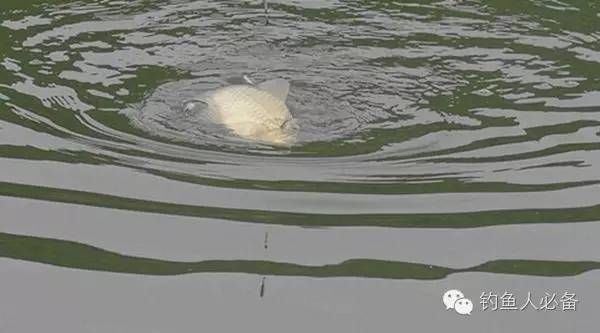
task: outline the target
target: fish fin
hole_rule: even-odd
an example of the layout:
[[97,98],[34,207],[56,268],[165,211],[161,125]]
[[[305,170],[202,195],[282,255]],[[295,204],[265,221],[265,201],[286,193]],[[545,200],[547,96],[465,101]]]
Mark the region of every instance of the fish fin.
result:
[[275,79],[263,82],[257,85],[258,88],[269,93],[275,97],[279,99],[284,102],[286,101],[290,86],[289,82],[283,79]]

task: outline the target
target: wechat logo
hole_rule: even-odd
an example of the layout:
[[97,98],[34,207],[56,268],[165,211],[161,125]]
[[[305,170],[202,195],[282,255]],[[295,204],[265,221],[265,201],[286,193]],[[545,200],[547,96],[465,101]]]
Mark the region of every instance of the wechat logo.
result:
[[445,292],[442,297],[442,301],[446,308],[446,310],[453,309],[455,310],[455,312],[461,315],[470,315],[473,309],[473,304],[471,300],[465,297],[463,293],[459,290],[453,289]]

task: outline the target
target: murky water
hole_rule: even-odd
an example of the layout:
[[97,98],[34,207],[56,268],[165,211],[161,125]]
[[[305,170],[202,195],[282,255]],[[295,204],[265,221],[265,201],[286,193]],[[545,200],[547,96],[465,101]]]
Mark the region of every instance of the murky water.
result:
[[[464,331],[488,329],[493,322],[500,328],[594,328],[600,249],[600,2],[575,0],[477,1],[275,1],[270,4],[270,24],[266,25],[261,2],[255,1],[5,1],[0,4],[0,253],[3,280],[0,327],[8,331],[115,332],[274,331],[395,331],[399,327],[420,327],[427,331],[454,325]],[[185,101],[212,89],[243,82],[244,74],[258,82],[282,77],[292,83],[287,105],[299,125],[296,143],[283,147],[241,139],[197,113],[184,112]],[[444,310],[440,297],[447,288],[463,288],[478,306],[480,292],[492,290],[543,294],[549,290],[577,292],[581,307],[574,313],[483,312],[477,305],[470,322]]]

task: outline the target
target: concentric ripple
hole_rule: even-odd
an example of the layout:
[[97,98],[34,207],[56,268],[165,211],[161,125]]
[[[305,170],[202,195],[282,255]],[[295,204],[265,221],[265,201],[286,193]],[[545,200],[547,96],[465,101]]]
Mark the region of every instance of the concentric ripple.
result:
[[[380,235],[398,228],[441,229],[538,225],[541,233],[548,223],[570,223],[575,227],[600,220],[600,20],[596,2],[520,1],[518,6],[491,0],[406,3],[383,1],[277,1],[270,4],[270,23],[266,26],[261,3],[238,1],[53,1],[32,5],[7,0],[0,4],[0,165],[0,205],[7,207],[15,200],[43,201],[69,209],[84,205],[86,214],[114,214],[118,211],[161,214],[166,224],[172,217],[231,223],[241,234],[248,224],[271,230],[294,230],[298,227],[320,227],[323,232],[348,228],[366,228]],[[567,276],[599,268],[600,257],[583,251],[570,258],[540,258],[525,251],[512,258],[489,258],[463,269],[440,266],[430,273],[427,262],[412,264],[395,251],[388,262],[353,254],[327,268],[222,256],[221,261],[164,262],[88,246],[76,234],[42,235],[18,228],[0,235],[0,256],[75,268],[156,275],[208,271],[301,276],[368,276],[388,278],[442,279],[451,273],[474,271]],[[291,147],[275,147],[242,140],[197,115],[183,112],[184,102],[208,90],[241,82],[245,74],[257,82],[280,77],[292,82],[288,104],[299,125],[298,141]],[[86,263],[36,252],[42,244],[50,252],[79,253]]]

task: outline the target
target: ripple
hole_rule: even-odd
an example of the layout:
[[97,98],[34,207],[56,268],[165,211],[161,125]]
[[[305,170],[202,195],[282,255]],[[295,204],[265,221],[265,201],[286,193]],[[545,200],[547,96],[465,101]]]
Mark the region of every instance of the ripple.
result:
[[[349,227],[432,229],[448,235],[450,230],[513,225],[516,234],[528,227],[543,234],[549,223],[597,222],[599,214],[600,86],[597,8],[591,4],[554,1],[524,1],[510,6],[501,1],[445,1],[422,3],[355,1],[282,1],[271,3],[269,26],[264,24],[263,10],[258,2],[210,1],[98,1],[49,4],[0,11],[0,36],[6,43],[0,47],[0,190],[2,196],[154,214],[164,217],[186,216],[191,219],[217,219],[244,234],[244,225],[262,229],[265,225],[324,229],[345,237],[340,230]],[[206,271],[309,276],[364,276],[388,278],[444,279],[453,272],[481,272],[568,276],[597,268],[596,258],[583,251],[569,260],[529,261],[531,249],[506,260],[490,256],[467,268],[433,267],[397,258],[390,262],[348,256],[337,264],[318,266],[263,260],[246,261],[216,253],[212,262],[163,262],[147,257],[129,257],[76,242],[2,234],[0,256],[70,267],[142,274],[175,274]],[[292,82],[288,105],[299,126],[298,141],[288,148],[241,140],[203,117],[183,112],[184,102],[208,90],[242,82],[245,74],[258,82],[279,77]],[[33,254],[36,244],[63,251],[57,259]],[[73,257],[84,252],[90,263],[76,263]]]

